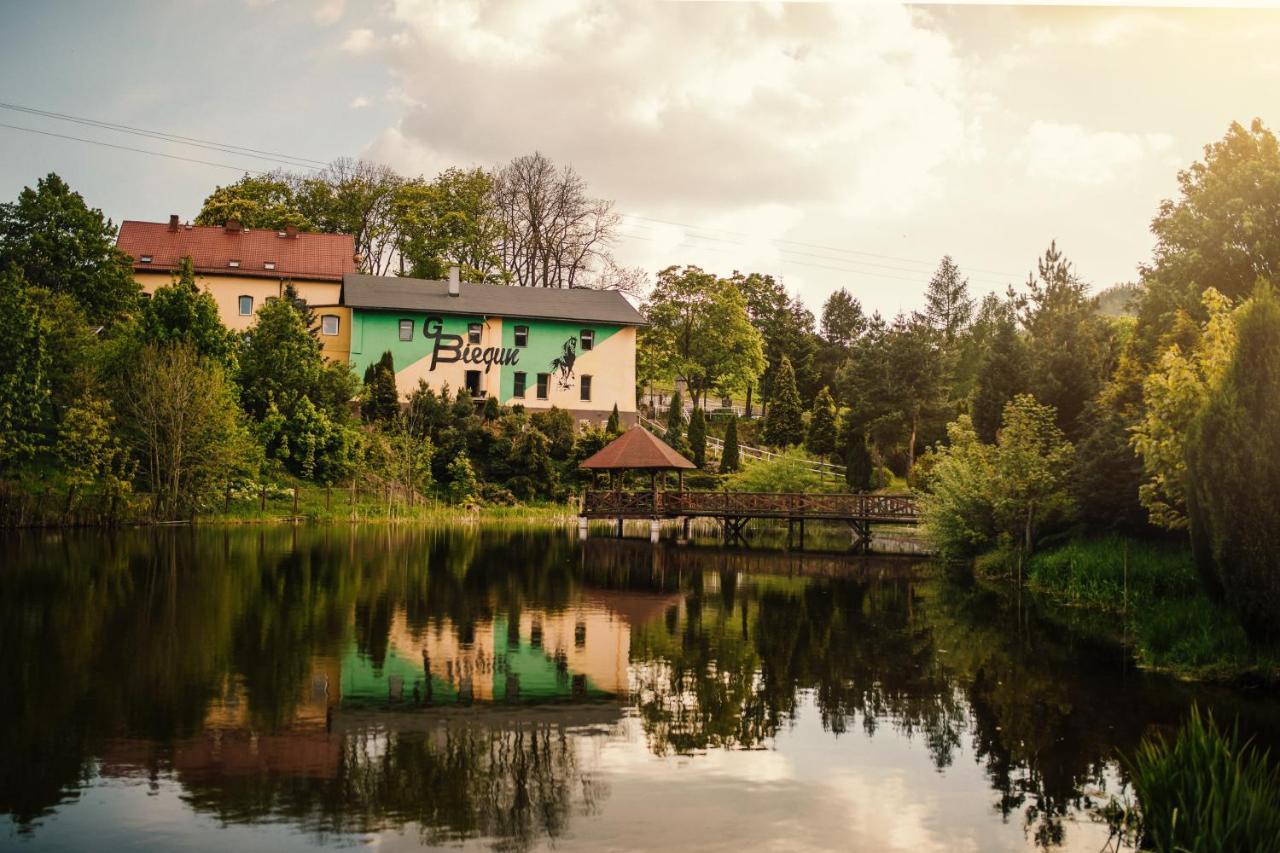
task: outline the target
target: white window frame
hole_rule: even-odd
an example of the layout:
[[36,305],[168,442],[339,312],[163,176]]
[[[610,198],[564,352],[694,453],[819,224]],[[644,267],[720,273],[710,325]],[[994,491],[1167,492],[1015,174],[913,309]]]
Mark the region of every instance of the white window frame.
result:
[[[340,334],[340,318],[338,315],[326,314],[321,316],[321,334],[327,336],[336,336]],[[333,330],[329,332],[328,327],[329,321],[333,321]]]
[[579,342],[580,348],[584,351],[591,351],[594,349],[595,337],[593,329],[580,329]]
[[473,345],[481,342],[483,331],[483,324],[478,322],[468,323],[467,332],[468,343]]
[[[254,299],[253,295],[243,294],[238,296],[238,310],[239,316],[252,316],[254,313]],[[245,311],[244,299],[249,301],[248,306],[249,310]]]
[[551,377],[549,373],[537,373],[535,376],[535,391],[536,399],[543,400],[549,399]]
[[[413,340],[415,328],[415,322],[411,319],[401,318],[398,322],[398,328],[399,340],[403,342]],[[407,327],[407,337],[406,334],[406,325]]]
[[[527,325],[516,325],[514,328],[514,346],[518,348],[528,348],[529,328]],[[523,344],[520,339],[522,333],[524,337]]]

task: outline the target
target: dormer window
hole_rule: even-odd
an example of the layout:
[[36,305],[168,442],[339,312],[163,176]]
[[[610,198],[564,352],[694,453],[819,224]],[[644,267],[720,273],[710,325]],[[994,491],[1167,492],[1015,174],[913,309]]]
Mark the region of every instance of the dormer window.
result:
[[264,264],[264,269],[269,270],[276,270],[276,262],[272,261],[265,261]]
[[139,258],[141,263],[149,264],[153,262],[153,255],[143,255]]
[[228,260],[228,268],[240,268],[241,264],[240,260],[236,259]]

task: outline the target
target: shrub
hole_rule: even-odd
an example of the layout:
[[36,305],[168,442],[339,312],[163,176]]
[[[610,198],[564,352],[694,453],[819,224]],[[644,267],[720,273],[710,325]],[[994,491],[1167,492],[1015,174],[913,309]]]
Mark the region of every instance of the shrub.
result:
[[1141,810],[1145,845],[1161,851],[1249,851],[1257,853],[1280,850],[1280,767],[1271,765],[1270,756],[1248,740],[1241,740],[1237,727],[1227,734],[1220,730],[1211,714],[1205,717],[1193,706],[1188,720],[1170,743],[1160,733],[1145,739],[1129,763]]
[[737,428],[738,418],[734,417],[729,420],[726,426],[724,440],[724,446],[721,457],[719,469],[720,474],[730,474],[739,470],[740,464]]
[[739,472],[728,478],[727,485],[728,490],[743,492],[801,493],[830,491],[829,481],[824,482],[820,474],[813,470],[814,459],[799,448],[793,448],[769,460],[749,460]]
[[706,457],[706,422],[704,414],[701,408],[694,408],[690,417],[688,431],[688,443],[692,462],[700,468],[705,465]]

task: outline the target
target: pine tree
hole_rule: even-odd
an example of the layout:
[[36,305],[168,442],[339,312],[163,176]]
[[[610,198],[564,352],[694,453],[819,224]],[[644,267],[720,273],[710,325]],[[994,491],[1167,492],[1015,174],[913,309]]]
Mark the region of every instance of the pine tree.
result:
[[833,453],[836,445],[836,411],[834,401],[828,388],[824,386],[816,397],[811,413],[806,443],[806,447],[813,453],[822,456]]
[[399,393],[396,384],[393,355],[387,350],[380,359],[366,371],[366,384],[364,398],[361,407],[362,418],[367,422],[390,422],[400,411]]
[[998,326],[989,352],[980,366],[971,410],[974,429],[981,440],[989,444],[995,443],[1005,405],[1018,394],[1027,391],[1027,358],[1025,348],[1012,321],[1004,320]]
[[975,303],[968,291],[968,281],[961,276],[959,269],[950,256],[944,256],[926,288],[926,318],[929,325],[942,336],[945,342],[950,343],[968,326],[973,314]]
[[680,391],[675,391],[672,395],[666,425],[665,442],[675,450],[682,452],[684,445],[683,433],[684,429],[683,403]]
[[739,448],[737,436],[737,420],[735,416],[729,420],[726,428],[723,451],[721,457],[719,469],[720,473],[725,474],[734,472],[739,469]]
[[706,421],[705,416],[701,408],[694,408],[690,417],[688,433],[688,442],[693,463],[701,468],[705,465],[706,457]]
[[783,356],[773,382],[772,393],[765,419],[763,437],[766,443],[776,447],[786,447],[799,444],[804,440],[804,427],[801,402],[797,388],[794,371],[789,358]]
[[620,415],[617,404],[615,402],[606,426],[606,433],[611,437],[621,434]]
[[851,437],[845,451],[846,481],[852,491],[859,492],[870,490],[874,466],[874,462],[864,434],[857,430]]

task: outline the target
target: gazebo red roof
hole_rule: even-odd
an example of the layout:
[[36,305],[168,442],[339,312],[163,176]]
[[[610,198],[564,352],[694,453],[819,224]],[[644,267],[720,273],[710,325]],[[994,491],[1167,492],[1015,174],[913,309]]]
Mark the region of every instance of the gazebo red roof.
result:
[[635,426],[584,461],[580,467],[591,470],[669,470],[696,469],[695,465],[647,430],[639,426]]

